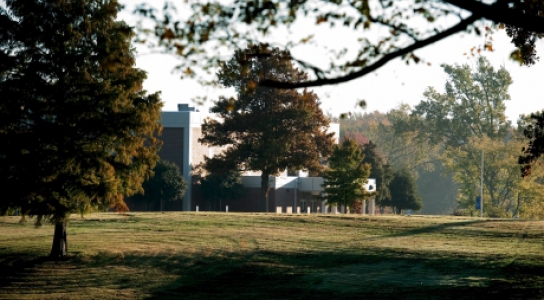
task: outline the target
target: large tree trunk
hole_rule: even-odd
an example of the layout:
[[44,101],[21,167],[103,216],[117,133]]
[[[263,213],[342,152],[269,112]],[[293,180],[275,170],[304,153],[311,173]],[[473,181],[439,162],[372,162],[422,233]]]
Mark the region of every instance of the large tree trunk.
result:
[[269,175],[270,174],[262,172],[264,173],[261,176],[261,199],[262,211],[264,212],[268,212],[269,205],[268,201],[269,185]]
[[50,257],[54,259],[61,259],[66,257],[68,249],[67,243],[66,228],[66,221],[60,221],[55,224],[53,242]]

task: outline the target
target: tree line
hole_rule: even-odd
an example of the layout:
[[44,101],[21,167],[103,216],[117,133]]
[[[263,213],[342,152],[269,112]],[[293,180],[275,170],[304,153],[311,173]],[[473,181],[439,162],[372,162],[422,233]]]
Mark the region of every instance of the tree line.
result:
[[[522,116],[515,127],[505,117],[505,102],[510,100],[508,89],[512,82],[510,75],[504,68],[494,69],[484,57],[480,57],[474,69],[467,65],[442,65],[447,77],[444,93],[438,93],[434,87],[430,87],[424,92],[422,101],[412,108],[404,104],[386,113],[377,112],[352,115],[339,120],[345,137],[356,137],[359,142],[374,141],[393,169],[407,169],[418,178],[419,190],[423,197],[425,206],[441,201],[440,197],[447,197],[449,203],[442,203],[450,210],[457,208],[469,214],[475,214],[475,199],[480,193],[480,180],[483,188],[485,213],[489,216],[510,216],[541,217],[542,179],[541,168],[533,167],[531,173],[521,174],[519,161],[525,154],[524,150],[527,140],[523,130],[535,121],[529,116]],[[438,194],[432,190],[449,191],[453,194]],[[437,208],[433,213],[442,213],[441,209]],[[443,177],[439,180],[435,179],[441,173]]]
[[392,173],[372,143],[364,148],[349,139],[340,145],[333,145],[333,133],[327,133],[329,119],[322,113],[317,95],[305,89],[301,91],[267,87],[259,83],[264,80],[305,81],[308,75],[295,68],[288,53],[265,44],[257,44],[237,51],[232,59],[222,64],[218,77],[220,83],[227,87],[234,87],[237,94],[234,98],[222,98],[209,110],[217,114],[217,118],[207,118],[202,126],[202,137],[199,141],[209,146],[229,146],[222,153],[211,158],[206,157],[203,167],[207,173],[258,171],[261,177],[261,203],[262,211],[268,211],[269,177],[285,170],[308,170],[312,176],[324,176],[324,199],[330,205],[343,205],[354,210],[366,199],[375,195],[364,190],[363,185],[371,175],[379,177],[377,201],[380,205],[393,207],[397,211],[404,209],[417,209],[421,207],[420,199],[414,192],[416,187],[407,172]]

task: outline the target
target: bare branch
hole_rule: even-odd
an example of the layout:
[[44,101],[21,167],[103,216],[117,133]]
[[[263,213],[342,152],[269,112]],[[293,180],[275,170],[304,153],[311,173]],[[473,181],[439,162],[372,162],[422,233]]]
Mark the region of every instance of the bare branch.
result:
[[360,70],[340,77],[332,78],[319,79],[311,81],[297,83],[279,82],[271,80],[265,80],[259,83],[264,86],[279,88],[285,88],[292,89],[328,85],[346,82],[361,77],[374,71],[385,65],[389,61],[407,54],[413,51],[429,45],[441,40],[451,35],[464,30],[471,24],[482,17],[479,15],[473,15],[458,23],[458,24],[448,29],[426,39],[418,41],[406,47],[385,55],[380,59],[374,63]]
[[410,37],[413,41],[418,41],[418,37],[412,32],[408,29],[407,28],[403,28],[402,25],[398,25],[386,22],[380,17],[376,18],[372,17],[369,20],[372,22],[380,24],[384,26],[386,26],[396,31],[398,31],[403,33]]

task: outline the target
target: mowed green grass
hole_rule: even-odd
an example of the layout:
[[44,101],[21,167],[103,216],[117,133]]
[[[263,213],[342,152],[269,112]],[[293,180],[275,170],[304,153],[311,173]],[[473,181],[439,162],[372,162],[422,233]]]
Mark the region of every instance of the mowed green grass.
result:
[[33,222],[19,223],[19,217],[0,217],[0,299],[483,299],[544,299],[544,222],[519,220],[503,220],[449,217],[397,216],[374,216],[242,214],[201,213],[130,213],[124,216],[112,213],[92,214],[82,218],[74,215],[68,226],[69,259],[50,262],[47,258],[52,241],[53,227],[49,225],[34,229]]

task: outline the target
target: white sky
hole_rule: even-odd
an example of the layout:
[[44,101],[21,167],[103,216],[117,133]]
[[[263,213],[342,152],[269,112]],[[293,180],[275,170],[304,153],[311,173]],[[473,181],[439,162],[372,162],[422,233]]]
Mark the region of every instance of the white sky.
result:
[[[353,81],[342,84],[313,88],[322,101],[322,110],[337,115],[344,112],[371,112],[376,110],[386,112],[402,103],[407,103],[413,107],[423,99],[423,93],[428,86],[434,86],[438,91],[442,91],[447,77],[439,65],[443,63],[452,64],[474,64],[474,58],[468,59],[463,53],[468,52],[472,46],[482,46],[485,38],[462,33],[441,41],[415,52],[419,56],[430,62],[431,66],[424,64],[406,66],[400,59],[393,60],[375,72]],[[493,36],[495,52],[482,52],[496,69],[504,65],[509,72],[514,81],[509,90],[512,100],[506,102],[506,115],[514,124],[520,114],[527,114],[544,109],[544,83],[541,78],[544,73],[544,43],[540,42],[537,49],[543,60],[532,67],[522,67],[508,58],[514,48],[503,30]],[[176,110],[178,103],[191,103],[190,99],[195,96],[206,96],[215,101],[219,92],[199,85],[192,80],[180,80],[178,75],[171,74],[177,60],[173,55],[161,54],[149,54],[137,56],[137,67],[147,71],[149,77],[144,83],[144,88],[149,92],[162,91],[162,99],[165,103],[163,110],[169,111]],[[326,34],[324,40],[333,44],[340,40],[354,39],[338,30],[329,32],[318,29]],[[128,13],[123,13],[118,16],[133,24],[133,16]],[[367,104],[366,110],[357,107],[356,103],[362,99],[366,100]],[[201,111],[207,111],[207,107],[199,107]],[[300,54],[292,52],[297,58]]]

